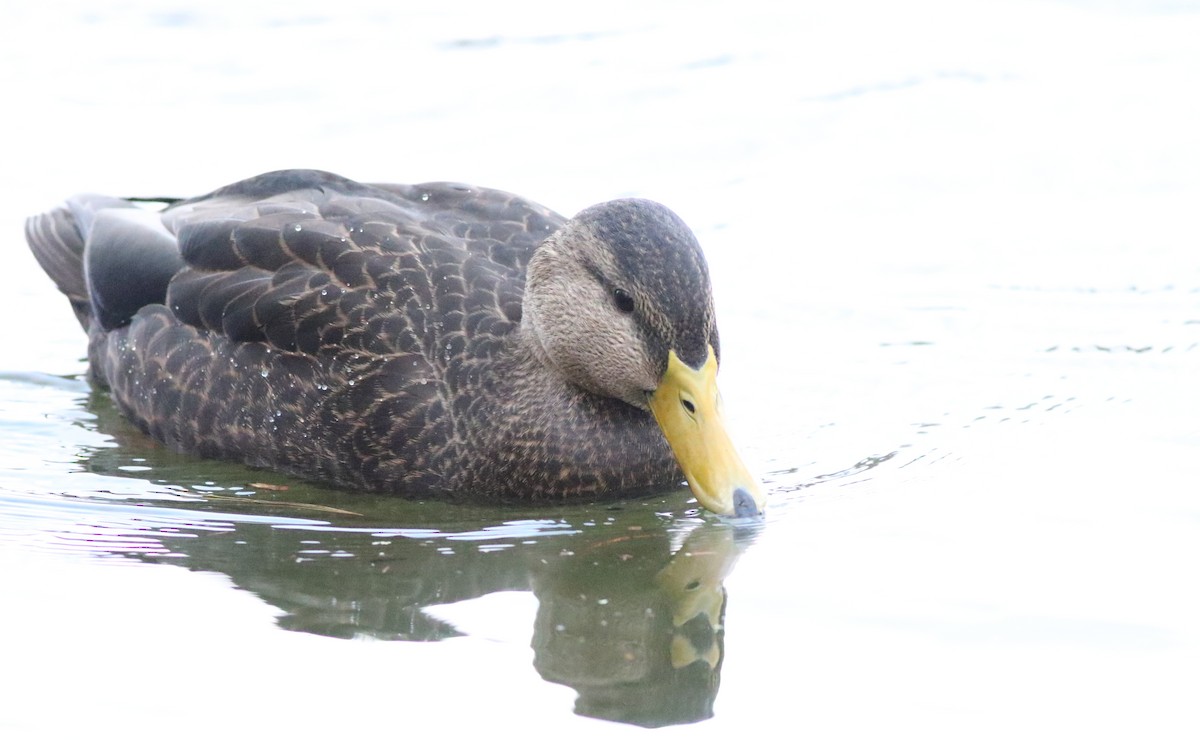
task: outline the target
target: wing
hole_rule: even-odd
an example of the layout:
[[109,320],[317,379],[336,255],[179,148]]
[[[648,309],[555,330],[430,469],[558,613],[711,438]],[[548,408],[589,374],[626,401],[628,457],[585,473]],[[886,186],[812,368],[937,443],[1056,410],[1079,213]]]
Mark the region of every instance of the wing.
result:
[[444,366],[447,359],[491,347],[489,339],[507,334],[519,323],[525,268],[535,245],[562,224],[562,218],[548,209],[500,191],[450,184],[366,186],[323,173],[293,171],[262,176],[168,209],[162,219],[176,236],[186,266],[171,283],[166,304],[185,323],[219,333],[235,341],[263,341],[281,350],[314,354],[342,349],[374,356],[416,352],[435,366]]
[[127,414],[152,434],[175,448],[323,477],[347,484],[410,491],[438,488],[445,465],[430,457],[456,437],[453,402],[478,359],[492,356],[520,321],[525,268],[536,245],[564,221],[556,213],[504,192],[452,184],[370,186],[314,171],[287,171],[260,176],[172,206],[161,213],[161,224],[176,239],[183,266],[170,281],[163,307],[148,306],[114,340],[95,344],[96,361]]

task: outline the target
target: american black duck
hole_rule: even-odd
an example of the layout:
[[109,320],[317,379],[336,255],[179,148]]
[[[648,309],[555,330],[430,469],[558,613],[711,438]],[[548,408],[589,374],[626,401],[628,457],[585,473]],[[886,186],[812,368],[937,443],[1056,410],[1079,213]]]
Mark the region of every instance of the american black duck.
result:
[[155,211],[123,199],[84,194],[27,221],[27,240],[42,266],[70,301],[89,338],[90,373],[138,427],[175,450],[280,470],[345,486],[413,496],[447,495],[530,500],[592,498],[676,484],[685,477],[700,504],[721,515],[761,514],[765,500],[723,429],[716,377],[720,351],[707,266],[693,233],[671,210],[649,200],[621,199],[590,207],[569,220],[529,200],[496,190],[454,184],[368,185],[316,170],[270,172]]

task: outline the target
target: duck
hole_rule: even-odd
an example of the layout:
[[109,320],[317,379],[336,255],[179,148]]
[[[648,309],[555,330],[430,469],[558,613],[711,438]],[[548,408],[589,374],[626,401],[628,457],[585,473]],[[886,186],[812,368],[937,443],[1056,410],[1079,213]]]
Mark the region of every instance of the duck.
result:
[[761,517],[767,501],[727,433],[717,381],[720,347],[708,266],[694,233],[673,210],[649,199],[623,198],[594,205],[569,218],[509,192],[457,183],[371,184],[316,170],[281,170],[250,177],[195,198],[136,199],[82,193],[26,221],[26,239],[37,261],[68,300],[88,338],[88,376],[136,427],[174,451],[264,468],[347,488],[418,498],[542,502],[621,498],[684,485],[702,507],[725,517]]

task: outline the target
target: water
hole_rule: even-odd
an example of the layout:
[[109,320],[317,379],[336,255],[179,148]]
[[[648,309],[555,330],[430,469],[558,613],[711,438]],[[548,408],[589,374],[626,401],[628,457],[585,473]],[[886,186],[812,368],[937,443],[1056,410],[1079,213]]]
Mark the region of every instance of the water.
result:
[[[1200,670],[1200,603],[1193,570],[1200,557],[1200,269],[1198,243],[1200,6],[1187,2],[863,3],[809,8],[770,3],[609,3],[570,11],[548,3],[405,7],[384,3],[292,3],[274,11],[236,3],[15,4],[0,27],[8,115],[0,221],[9,240],[0,387],[0,731],[7,737],[122,737],[151,725],[180,738],[237,728],[270,736],[463,731],[613,735],[646,724],[709,737],[744,731],[802,736],[1195,736]],[[504,509],[363,497],[260,471],[177,456],[140,437],[83,379],[83,334],[21,244],[21,220],[77,190],[143,195],[193,194],[262,170],[318,166],[364,180],[461,180],[518,191],[566,213],[623,194],[662,199],[694,226],[712,262],[723,341],[722,386],[735,437],[771,493],[767,525],[749,532],[708,519],[682,491],[616,504]]]

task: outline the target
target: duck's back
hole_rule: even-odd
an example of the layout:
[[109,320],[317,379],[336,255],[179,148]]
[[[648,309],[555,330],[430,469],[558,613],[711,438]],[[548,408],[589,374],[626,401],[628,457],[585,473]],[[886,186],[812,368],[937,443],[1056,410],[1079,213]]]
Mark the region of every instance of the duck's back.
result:
[[564,222],[552,211],[504,192],[451,184],[365,186],[321,171],[285,171],[259,176],[152,213],[128,201],[85,195],[30,221],[26,232],[36,256],[69,299],[89,334],[92,374],[109,388],[126,415],[152,435],[179,450],[293,471],[353,485],[418,492],[443,488],[454,463],[446,448],[462,438],[453,418],[503,352],[520,319],[525,267],[536,245]]

